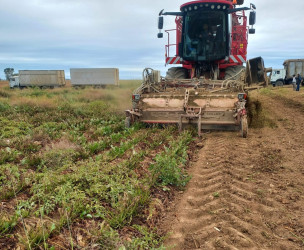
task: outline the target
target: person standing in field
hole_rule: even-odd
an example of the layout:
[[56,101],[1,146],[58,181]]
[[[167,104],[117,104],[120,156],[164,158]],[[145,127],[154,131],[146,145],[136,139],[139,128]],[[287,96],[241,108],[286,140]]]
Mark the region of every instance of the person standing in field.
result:
[[293,84],[293,90],[296,91],[296,77],[297,76],[293,75],[292,86]]
[[300,86],[302,78],[301,78],[300,74],[297,74],[296,81],[296,86],[297,84],[296,91],[300,91]]

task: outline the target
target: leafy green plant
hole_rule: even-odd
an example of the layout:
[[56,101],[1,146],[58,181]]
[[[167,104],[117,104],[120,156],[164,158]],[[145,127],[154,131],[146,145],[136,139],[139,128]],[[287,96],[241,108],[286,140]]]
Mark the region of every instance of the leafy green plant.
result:
[[[52,90],[28,89],[21,92],[15,91],[0,104],[0,199],[16,204],[7,214],[0,214],[0,227],[1,237],[13,239],[17,244],[27,248],[37,249],[39,248],[50,249],[48,238],[59,235],[68,229],[71,235],[65,239],[67,245],[74,246],[75,236],[71,233],[75,227],[86,224],[99,225],[89,229],[94,235],[90,241],[100,245],[104,249],[155,249],[161,246],[163,239],[152,229],[142,226],[133,226],[134,222],[149,216],[142,212],[149,208],[156,185],[175,185],[182,188],[189,178],[184,169],[187,159],[187,150],[192,135],[184,133],[179,136],[175,128],[171,127],[161,129],[157,126],[149,128],[138,122],[130,128],[124,128],[124,114],[115,111],[123,93],[132,93],[124,87],[107,90],[106,95],[102,93],[94,94],[97,90],[73,90],[68,88]],[[122,238],[121,231],[126,227],[131,228],[134,233],[126,243]],[[26,229],[26,237],[17,231]],[[111,91],[119,93],[118,98]],[[149,168],[151,161],[155,162]],[[111,98],[111,103],[106,101]],[[13,238],[9,234],[14,234]]]
[[0,150],[0,164],[3,164],[12,162],[16,162],[18,161],[18,157],[22,154],[20,152],[14,149],[12,149],[9,147],[4,148],[6,149]]
[[2,215],[0,218],[0,236],[2,236],[8,233],[11,233],[13,229],[14,229],[18,222],[18,216],[15,215],[11,217],[9,217]]
[[133,238],[131,242],[127,242],[126,245],[127,249],[153,249],[157,249],[161,250],[166,248],[162,245],[162,243],[164,239],[163,237],[158,236],[155,230],[149,230],[147,227],[143,226],[136,225],[132,226],[132,228],[137,231],[137,232],[139,236]]
[[59,168],[65,165],[72,164],[74,160],[76,160],[79,155],[79,152],[81,151],[77,151],[73,149],[53,149],[44,153],[42,157],[43,165],[47,168],[49,168],[54,169]]
[[25,122],[17,122],[9,119],[5,117],[0,117],[0,138],[11,138],[16,136],[20,136],[27,135],[30,131],[32,126],[29,124]]
[[191,134],[188,132],[184,132],[177,140],[171,141],[169,147],[164,146],[164,151],[155,157],[155,163],[151,164],[150,169],[155,180],[159,180],[161,185],[165,186],[167,185],[171,185],[179,187],[182,187],[186,185],[190,179],[190,178],[187,174],[183,168],[187,161],[187,145],[191,142],[192,138]]
[[0,199],[7,199],[12,197],[16,194],[17,194],[25,188],[31,184],[33,177],[33,173],[30,172],[25,169],[20,169],[18,166],[7,164],[3,165],[0,165]]
[[10,110],[12,108],[6,103],[4,103],[0,102],[0,112],[6,112]]
[[120,240],[118,232],[110,227],[109,225],[105,223],[105,220],[102,224],[101,222],[99,233],[98,231],[98,244],[104,249],[117,249],[120,244]]

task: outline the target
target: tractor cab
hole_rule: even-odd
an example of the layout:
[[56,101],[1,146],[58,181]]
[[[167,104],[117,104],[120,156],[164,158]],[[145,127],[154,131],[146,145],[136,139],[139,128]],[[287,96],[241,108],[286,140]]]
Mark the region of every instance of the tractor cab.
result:
[[184,60],[189,61],[194,61],[199,62],[220,60],[229,55],[229,38],[228,15],[226,14],[226,10],[230,6],[223,4],[214,5],[210,4],[193,5],[193,4],[181,8],[184,13],[184,19],[182,31],[182,39],[179,53]]
[[[255,5],[250,3],[250,7],[237,7],[245,2],[242,0],[201,0],[199,1],[194,1],[183,4],[180,8],[180,12],[165,12],[162,10],[159,14],[159,20],[158,27],[160,31],[157,36],[162,39],[163,35],[161,31],[163,27],[163,16],[169,15],[176,16],[176,29],[167,30],[165,31],[168,35],[168,43],[166,46],[166,65],[171,64],[182,64],[181,68],[174,68],[175,74],[167,74],[175,78],[182,76],[188,78],[199,77],[204,75],[208,78],[217,79],[223,79],[238,71],[243,68],[243,64],[246,63],[247,57],[248,34],[256,33],[254,29],[248,27],[247,21],[246,10],[251,10],[249,18],[249,25],[254,26],[256,18]],[[170,32],[175,31],[176,43],[171,42]]]

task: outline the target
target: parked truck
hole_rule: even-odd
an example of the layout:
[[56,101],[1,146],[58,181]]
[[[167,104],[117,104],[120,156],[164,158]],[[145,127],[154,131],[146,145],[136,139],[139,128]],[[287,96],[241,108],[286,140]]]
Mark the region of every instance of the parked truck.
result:
[[289,59],[291,60],[287,60],[283,63],[286,74],[284,81],[285,84],[290,84],[292,83],[293,75],[295,75],[300,74],[302,78],[304,74],[304,59]]
[[272,71],[271,82],[274,87],[277,86],[281,86],[291,84],[293,79],[293,75],[295,75],[300,74],[302,78],[304,75],[304,59],[290,59],[283,62],[284,69],[275,69]]
[[82,87],[86,86],[103,87],[107,85],[111,85],[118,86],[119,84],[119,69],[115,68],[72,68],[74,69],[70,69],[71,83],[72,87]]
[[286,76],[286,70],[284,69],[273,69],[272,72],[271,79],[271,83],[274,87],[279,86],[283,86],[284,84],[284,80]]
[[65,85],[66,84],[65,79],[65,75],[64,70],[19,70],[19,74],[15,75],[10,78],[10,88],[24,88],[31,87],[48,88],[61,87]]

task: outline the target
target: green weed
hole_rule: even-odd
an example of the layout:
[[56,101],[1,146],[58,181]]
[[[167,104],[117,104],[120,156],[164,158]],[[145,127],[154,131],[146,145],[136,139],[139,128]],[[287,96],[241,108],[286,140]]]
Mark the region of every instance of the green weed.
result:
[[6,103],[0,102],[0,112],[1,112],[5,113],[11,109],[11,107]]
[[0,150],[0,165],[7,163],[17,162],[19,157],[21,154],[20,152],[14,149],[9,148],[11,147],[7,147],[4,149]]
[[184,132],[177,140],[171,141],[169,147],[164,147],[164,152],[163,152],[155,157],[155,163],[150,166],[154,179],[158,179],[161,185],[165,186],[167,185],[171,185],[179,187],[184,187],[188,182],[191,179],[183,169],[187,161],[187,147],[189,143],[190,143],[192,139],[192,135],[188,132]]
[[151,230],[150,230],[144,226],[134,225],[132,228],[137,231],[137,232],[139,236],[133,238],[131,242],[126,244],[126,248],[129,249],[160,249],[165,249],[164,245],[163,247],[161,242],[165,239],[163,237],[159,237],[155,231]]
[[15,215],[11,217],[2,215],[0,218],[0,236],[2,236],[6,234],[11,233],[17,224],[18,222],[18,216]]
[[[131,81],[119,87],[102,90],[93,90],[89,88],[81,91],[68,89],[49,90],[31,89],[20,91],[12,91],[0,105],[0,200],[16,200],[15,207],[7,215],[1,214],[0,223],[1,238],[13,233],[16,244],[35,249],[41,248],[48,249],[48,238],[61,234],[63,230],[69,229],[86,220],[101,224],[91,240],[104,249],[155,249],[161,245],[163,240],[154,230],[143,226],[133,226],[134,222],[149,216],[142,212],[150,207],[154,187],[160,185],[173,185],[182,188],[190,178],[184,168],[187,161],[187,150],[192,136],[186,132],[178,136],[175,128],[158,129],[158,127],[146,128],[144,124],[137,123],[129,129],[124,128],[124,115],[116,110],[126,105],[131,105],[130,96],[132,91],[127,88],[139,83]],[[134,233],[126,243],[119,232],[125,227],[131,228]],[[20,236],[18,230],[23,228],[23,218],[39,223],[27,223],[27,237]],[[66,243],[72,245],[74,235],[69,236]],[[154,162],[149,169],[150,161]],[[48,218],[44,224],[44,218]]]
[[27,135],[31,130],[31,125],[25,122],[18,122],[10,120],[4,117],[0,117],[0,138],[10,138],[18,136]]
[[100,225],[100,229],[97,236],[98,236],[98,244],[104,249],[117,249],[120,244],[120,240],[119,235],[117,231],[113,229],[108,225],[104,222]]
[[3,164],[5,165],[0,165],[0,199],[7,199],[13,197],[15,193],[17,194],[23,190],[26,187],[30,185],[33,179],[34,173],[28,171],[24,169],[20,169],[17,165]]

